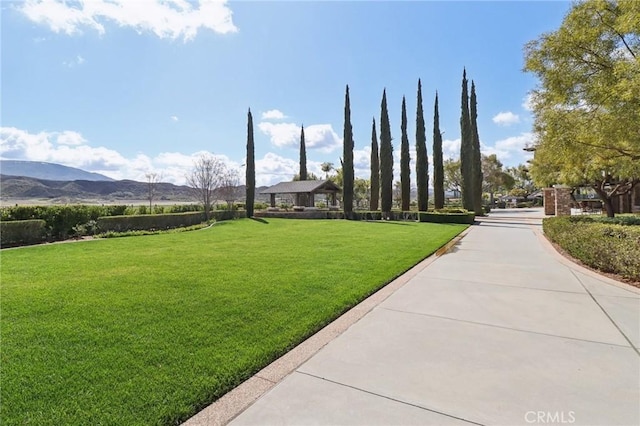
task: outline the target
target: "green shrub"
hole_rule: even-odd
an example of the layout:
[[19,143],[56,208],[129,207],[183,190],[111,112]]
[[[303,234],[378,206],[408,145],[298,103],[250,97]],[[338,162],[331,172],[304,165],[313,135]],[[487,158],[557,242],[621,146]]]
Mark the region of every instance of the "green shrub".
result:
[[78,234],[74,228],[86,224],[90,221],[94,221],[103,216],[121,215],[127,211],[128,206],[109,206],[87,205],[66,205],[64,206],[19,206],[7,207],[0,209],[0,217],[2,221],[31,220],[35,219],[42,220],[46,222],[45,226],[47,238],[51,240],[56,240],[65,239],[72,235]]
[[543,219],[543,228],[545,235],[569,254],[587,265],[605,272],[615,273],[632,280],[640,281],[640,227],[613,223],[601,223],[603,218],[597,218],[581,216],[547,218]]
[[475,214],[471,212],[459,213],[449,213],[427,212],[419,212],[419,222],[444,223],[471,224],[473,224],[475,220]]
[[104,233],[109,232],[123,232],[143,230],[149,231],[152,230],[159,230],[196,225],[205,221],[204,212],[189,212],[187,213],[180,213],[156,215],[136,215],[122,216],[100,217],[97,221],[97,226],[100,232]]
[[214,211],[210,212],[210,218],[216,221],[222,221],[229,220],[246,217],[246,211],[238,211],[224,210],[222,211]]
[[529,201],[525,202],[519,202],[516,204],[516,208],[529,208],[533,206],[534,202],[532,201]]
[[180,205],[175,205],[166,208],[164,213],[179,213],[192,212],[203,211],[204,209],[205,208],[201,205],[197,204],[184,204]]
[[572,223],[595,223],[614,224],[626,226],[636,226],[640,225],[640,215],[618,215],[612,218],[604,216],[584,215],[577,216],[570,216],[568,220]]
[[43,220],[22,220],[18,221],[0,221],[0,246],[1,248],[24,245],[36,244],[44,241],[46,236],[46,222]]
[[446,208],[432,210],[434,211],[432,212],[444,214],[457,213],[463,213],[465,214],[470,213],[467,210],[461,207],[444,207]]

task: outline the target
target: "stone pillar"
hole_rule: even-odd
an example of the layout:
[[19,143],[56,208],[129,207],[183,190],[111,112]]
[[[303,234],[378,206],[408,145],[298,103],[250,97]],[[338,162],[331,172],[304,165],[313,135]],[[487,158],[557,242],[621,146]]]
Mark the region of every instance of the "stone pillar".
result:
[[555,186],[555,216],[566,216],[571,215],[571,206],[572,202],[571,195],[571,188],[563,186]]
[[545,188],[543,191],[544,199],[543,197],[544,211],[545,215],[555,215],[555,192],[554,188]]
[[276,194],[270,194],[270,204],[272,208],[275,208],[276,206]]

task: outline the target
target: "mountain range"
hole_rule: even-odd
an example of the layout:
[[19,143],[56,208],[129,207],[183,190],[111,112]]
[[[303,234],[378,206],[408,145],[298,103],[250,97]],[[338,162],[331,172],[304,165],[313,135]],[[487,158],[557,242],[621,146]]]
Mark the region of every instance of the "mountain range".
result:
[[[25,200],[40,203],[122,202],[129,202],[148,199],[149,186],[147,182],[139,182],[131,180],[122,180],[118,181],[103,175],[57,164],[41,162],[6,160],[0,160],[0,197],[4,204]],[[180,186],[169,183],[156,183],[154,200],[166,202],[190,202],[195,201],[192,189],[186,186]]]
[[84,180],[91,181],[115,181],[113,179],[101,174],[89,172],[80,169],[52,163],[29,161],[7,160],[0,160],[0,174],[12,176],[21,176],[47,180],[64,181]]
[[[0,200],[4,205],[25,203],[34,204],[112,203],[138,203],[143,200],[148,200],[149,183],[130,180],[115,180],[103,175],[57,164],[40,162],[5,160],[0,160]],[[187,186],[168,183],[156,183],[154,189],[154,202],[165,204],[191,202],[196,201],[193,189]],[[245,185],[235,188],[236,201],[244,200]],[[257,200],[268,201],[268,196],[256,196]],[[257,194],[265,187],[257,188]]]

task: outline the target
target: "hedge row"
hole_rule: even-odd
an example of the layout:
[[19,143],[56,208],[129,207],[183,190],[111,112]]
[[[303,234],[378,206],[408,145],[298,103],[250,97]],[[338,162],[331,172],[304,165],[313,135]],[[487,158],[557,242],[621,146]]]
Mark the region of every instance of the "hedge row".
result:
[[35,244],[43,242],[46,238],[46,222],[43,220],[22,220],[18,221],[0,221],[0,247],[4,248],[25,245]]
[[[204,212],[188,212],[186,213],[160,214],[154,215],[138,215],[116,216],[100,217],[97,221],[97,229],[99,233],[114,232],[143,231],[161,230],[192,226],[199,224],[205,221],[205,217]],[[228,220],[244,216],[244,212],[222,211],[211,212],[211,219],[218,221]]]
[[467,213],[447,213],[449,214],[437,213],[421,212],[419,218],[420,222],[445,223],[469,224],[472,225],[475,220],[475,214],[471,212]]
[[47,239],[52,240],[60,240],[76,234],[74,228],[92,221],[96,220],[101,216],[123,215],[128,206],[104,206],[82,205],[69,205],[67,206],[21,206],[7,207],[0,209],[0,220],[4,221],[27,220],[37,219],[45,221],[46,235]]
[[[379,211],[355,211],[350,214],[349,220],[360,220],[377,221],[381,220],[402,221],[414,221],[440,223],[474,224],[475,215],[469,212],[461,213],[418,212],[414,211],[407,212],[395,211],[391,212],[388,216],[383,218],[383,214]],[[285,218],[292,219],[345,219],[344,212],[340,211],[314,210],[306,210],[302,212],[286,211],[277,211],[255,212],[255,217]]]
[[100,217],[97,221],[97,227],[99,232],[123,232],[141,230],[161,230],[196,225],[205,221],[204,212],[196,212],[194,213],[182,213],[150,215],[139,215],[117,216]]
[[543,219],[543,229],[546,236],[569,254],[587,265],[605,272],[615,273],[632,280],[640,281],[640,226],[634,225],[625,225],[601,223],[591,220],[577,219],[577,217],[553,217]]
[[570,222],[575,223],[581,222],[586,223],[596,223],[613,224],[629,226],[636,225],[640,225],[640,215],[628,214],[630,215],[617,215],[614,217],[599,216],[591,215],[584,215],[570,216],[569,218]]

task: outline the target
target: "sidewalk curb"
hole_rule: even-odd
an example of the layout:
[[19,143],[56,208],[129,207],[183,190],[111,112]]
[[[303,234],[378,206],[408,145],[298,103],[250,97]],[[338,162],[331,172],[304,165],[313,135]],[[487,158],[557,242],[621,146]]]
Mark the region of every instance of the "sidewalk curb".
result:
[[184,426],[213,426],[226,425],[248,408],[263,395],[269,391],[329,343],[339,336],[385,300],[410,280],[441,256],[445,254],[473,229],[471,225],[434,253],[411,268],[374,293],[313,335],[210,405],[183,423]]
[[547,251],[553,255],[556,260],[569,268],[582,274],[598,280],[606,284],[611,285],[626,290],[635,294],[640,294],[640,289],[629,284],[614,279],[601,274],[583,266],[575,262],[567,257],[560,254],[543,233],[541,229],[531,226],[534,233],[537,237],[541,244]]

